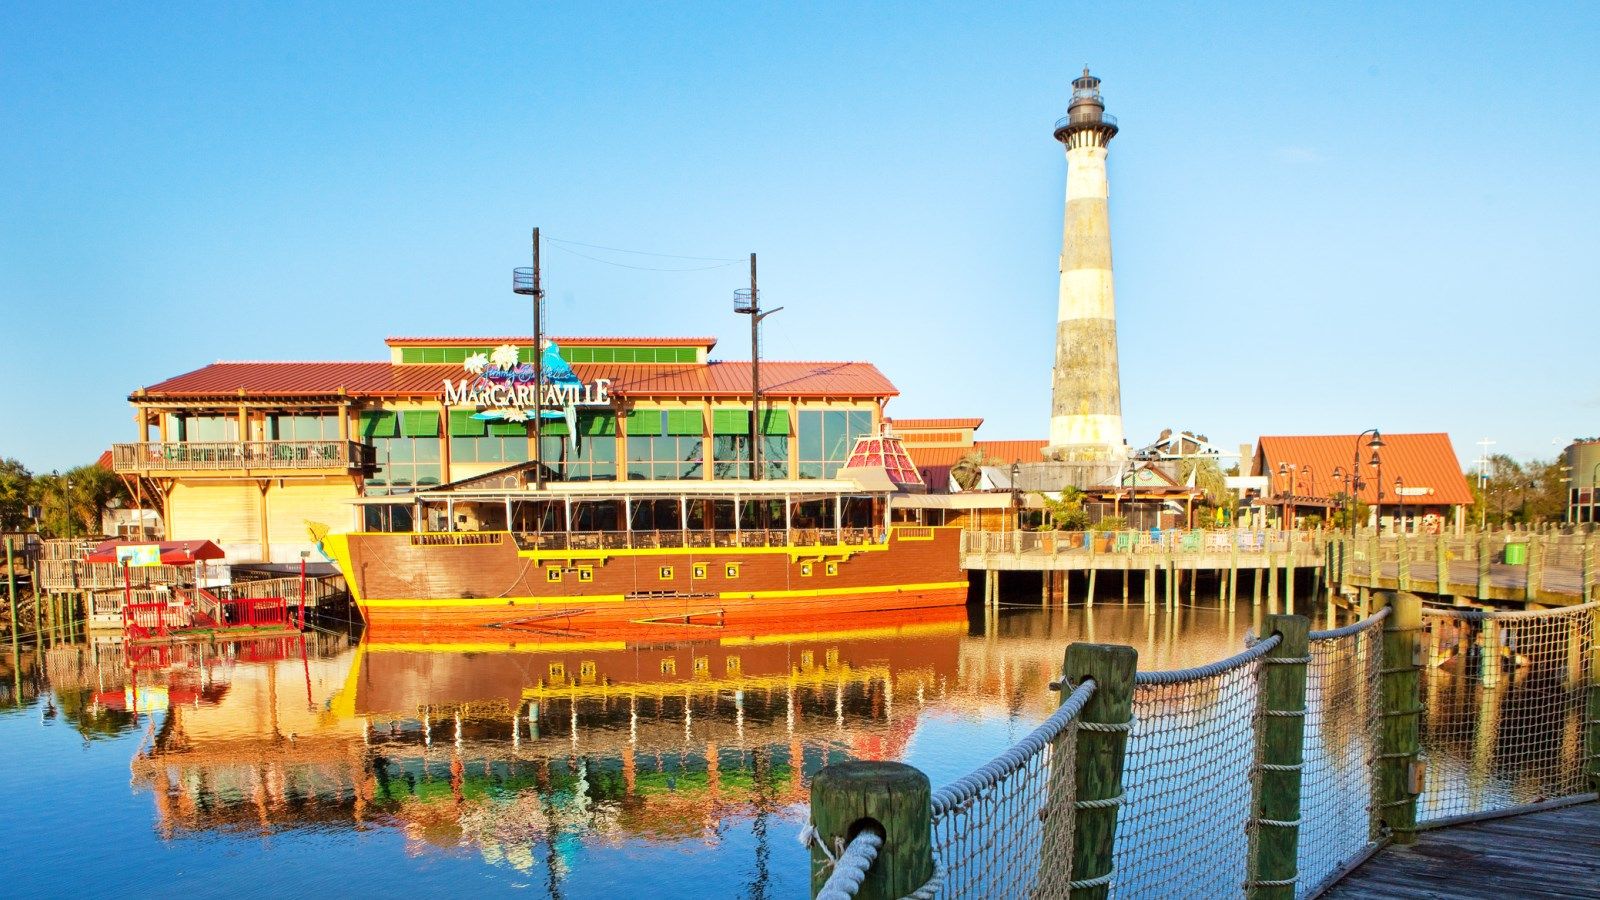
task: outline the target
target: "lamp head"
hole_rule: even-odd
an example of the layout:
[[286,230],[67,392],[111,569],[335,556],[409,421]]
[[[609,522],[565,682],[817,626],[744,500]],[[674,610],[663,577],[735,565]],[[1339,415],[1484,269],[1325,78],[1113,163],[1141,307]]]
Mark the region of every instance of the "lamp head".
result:
[[1369,448],[1380,449],[1387,444],[1382,440],[1381,435],[1376,429],[1374,429],[1372,438],[1368,443]]

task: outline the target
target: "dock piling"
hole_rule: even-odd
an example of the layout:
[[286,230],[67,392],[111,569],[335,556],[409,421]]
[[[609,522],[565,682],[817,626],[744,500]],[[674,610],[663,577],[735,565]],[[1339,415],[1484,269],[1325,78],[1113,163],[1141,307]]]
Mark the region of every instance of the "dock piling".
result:
[[1255,783],[1250,826],[1254,831],[1246,886],[1248,897],[1263,900],[1291,900],[1295,895],[1299,838],[1307,680],[1310,621],[1299,615],[1271,615],[1265,620],[1263,635],[1279,634],[1281,641],[1265,656],[1260,700],[1262,717],[1255,750]]
[[1075,811],[1071,876],[1074,895],[1093,900],[1105,899],[1109,893],[1119,801],[1123,794],[1123,775],[1131,715],[1137,652],[1132,646],[1074,643],[1067,648],[1064,659],[1062,698],[1088,678],[1095,681],[1096,689],[1080,715],[1075,744]]
[[1379,757],[1374,785],[1377,795],[1374,808],[1380,822],[1388,827],[1396,844],[1407,845],[1416,842],[1416,801],[1421,783],[1418,755],[1420,748],[1420,715],[1423,711],[1419,696],[1418,644],[1421,627],[1421,599],[1413,594],[1380,592],[1374,596],[1375,611],[1387,606],[1392,610],[1383,624],[1383,644],[1380,673],[1381,712]]
[[811,847],[811,892],[816,897],[832,872],[831,859],[823,852],[834,854],[864,829],[875,827],[883,832],[883,844],[855,896],[860,900],[888,900],[903,897],[921,888],[933,876],[931,787],[927,776],[914,767],[899,762],[849,761],[826,766],[813,780],[811,795],[812,824],[817,836]]

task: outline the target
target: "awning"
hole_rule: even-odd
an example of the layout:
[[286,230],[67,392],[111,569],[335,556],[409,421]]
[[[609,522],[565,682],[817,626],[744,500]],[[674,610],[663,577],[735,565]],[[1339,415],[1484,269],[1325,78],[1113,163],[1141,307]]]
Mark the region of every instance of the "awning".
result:
[[[158,556],[160,565],[185,565],[200,561],[221,559],[225,557],[224,551],[216,544],[207,540],[144,542],[130,541],[106,541],[97,546],[84,560],[90,563],[105,563],[116,564],[120,562],[118,548],[124,548],[120,558],[137,559],[148,559],[150,555]],[[152,563],[131,560],[130,565],[148,565]]]

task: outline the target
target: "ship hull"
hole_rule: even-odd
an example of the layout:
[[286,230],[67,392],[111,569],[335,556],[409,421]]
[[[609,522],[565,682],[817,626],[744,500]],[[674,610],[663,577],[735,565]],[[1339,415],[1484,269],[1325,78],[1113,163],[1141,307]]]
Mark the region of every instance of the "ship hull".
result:
[[858,612],[918,609],[965,604],[968,581],[959,566],[959,528],[896,528],[880,543],[813,546],[668,548],[600,550],[528,550],[506,532],[431,534],[354,533],[328,536],[323,545],[345,574],[353,599],[370,629],[493,627],[559,632],[582,631],[631,624],[726,625],[791,621]]

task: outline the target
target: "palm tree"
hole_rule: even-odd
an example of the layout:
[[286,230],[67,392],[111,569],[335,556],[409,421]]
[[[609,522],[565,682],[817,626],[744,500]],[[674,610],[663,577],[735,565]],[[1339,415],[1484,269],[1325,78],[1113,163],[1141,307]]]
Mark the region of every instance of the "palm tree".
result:
[[113,473],[95,463],[73,468],[64,474],[53,473],[35,478],[45,530],[58,537],[100,534],[103,515],[114,499],[127,498],[126,487]]
[[983,467],[992,463],[981,451],[974,451],[963,456],[950,467],[950,476],[963,491],[975,490],[981,483]]

